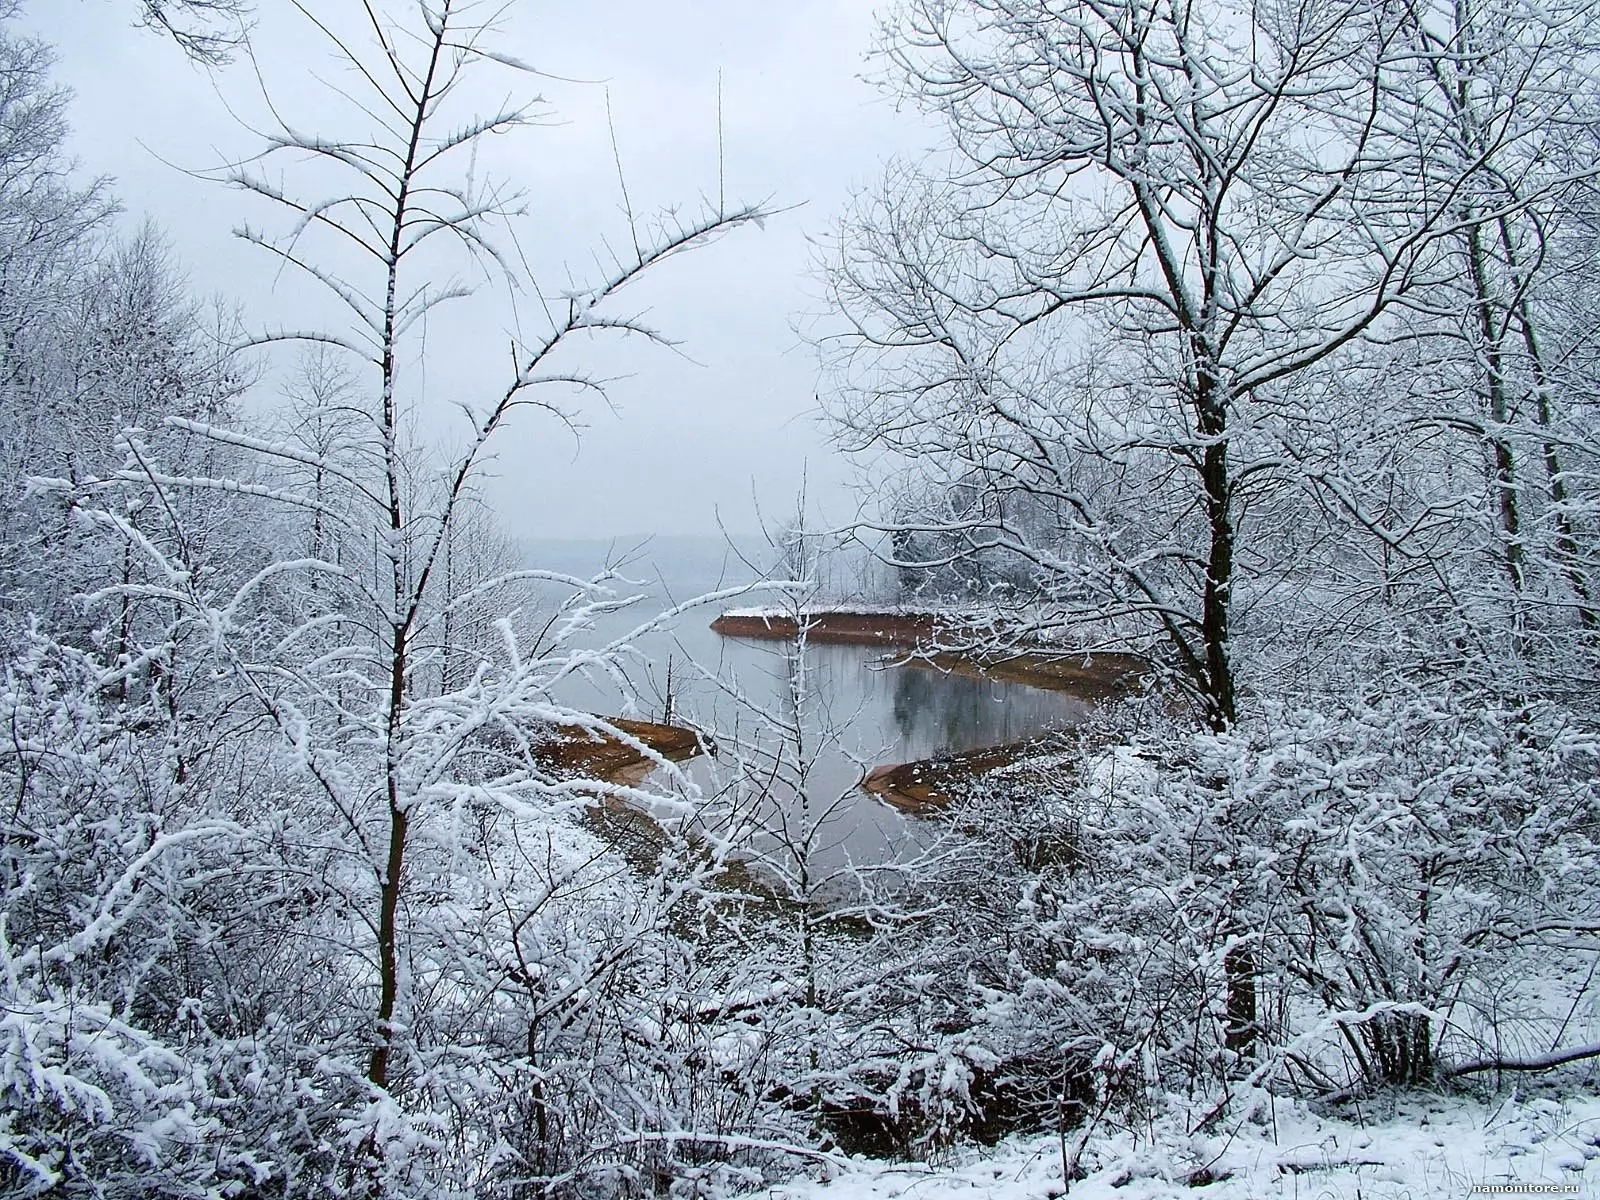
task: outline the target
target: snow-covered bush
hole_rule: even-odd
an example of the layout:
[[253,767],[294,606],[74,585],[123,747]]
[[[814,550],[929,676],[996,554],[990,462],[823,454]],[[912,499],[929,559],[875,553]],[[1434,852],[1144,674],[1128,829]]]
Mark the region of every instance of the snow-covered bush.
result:
[[11,1195],[126,1196],[203,1194],[226,1183],[255,1181],[259,1169],[247,1145],[226,1136],[207,1069],[208,1045],[195,1033],[204,1019],[224,1020],[227,1002],[216,952],[226,949],[228,928],[207,917],[219,890],[239,901],[228,870],[250,840],[244,829],[213,806],[203,791],[179,786],[168,746],[141,737],[142,709],[102,704],[104,676],[78,652],[59,648],[37,633],[21,633],[22,651],[0,677],[0,782],[9,798],[0,815],[0,1189]]
[[[1463,1057],[1516,1058],[1569,1038],[1581,996],[1562,997],[1559,1012],[1545,1010],[1539,989],[1557,984],[1556,974],[1600,916],[1600,892],[1593,884],[1600,861],[1600,794],[1596,773],[1599,744],[1587,722],[1556,705],[1441,690],[1406,693],[1379,704],[1333,712],[1281,711],[1234,739],[1208,741],[1209,769],[1224,769],[1236,803],[1258,809],[1261,850],[1253,871],[1262,941],[1261,963],[1282,995],[1280,1044],[1321,1030],[1324,1044],[1304,1043],[1283,1050],[1285,1070],[1304,1070],[1312,1083],[1422,1083]],[[1521,1002],[1507,999],[1519,982],[1525,986]]]
[[[1074,1125],[1102,1107],[1138,1107],[1170,1092],[1225,1093],[1239,1079],[1325,1094],[1363,1087],[1437,1082],[1465,1060],[1514,1060],[1593,1038],[1593,998],[1564,976],[1600,922],[1596,739],[1583,722],[1554,705],[1518,703],[1436,687],[1365,704],[1269,710],[1220,735],[1164,724],[1132,745],[1057,758],[1053,780],[1007,791],[997,779],[974,787],[915,889],[923,911],[884,940],[898,968],[873,985],[873,1008],[891,1031],[881,1060],[859,1066],[899,1097],[913,1078],[928,1138],[937,1131]],[[1036,852],[1043,813],[1055,844],[1073,849],[1043,861]]]

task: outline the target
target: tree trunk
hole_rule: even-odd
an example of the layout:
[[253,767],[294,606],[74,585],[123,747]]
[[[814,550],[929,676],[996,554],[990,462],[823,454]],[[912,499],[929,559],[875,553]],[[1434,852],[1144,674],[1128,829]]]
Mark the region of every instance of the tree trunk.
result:
[[1227,983],[1225,1006],[1224,1047],[1242,1057],[1253,1055],[1259,1033],[1258,994],[1256,983],[1257,965],[1254,951],[1247,945],[1236,945],[1224,956],[1224,967]]
[[[1592,592],[1579,560],[1577,533],[1571,514],[1565,478],[1556,444],[1550,434],[1553,418],[1550,388],[1536,321],[1533,316],[1526,278],[1518,281],[1516,314],[1533,381],[1537,420],[1542,434],[1542,454],[1552,515],[1556,533],[1555,548],[1564,573],[1577,598],[1580,623],[1588,630],[1600,624],[1594,608]],[[1503,214],[1497,221],[1502,250],[1512,273],[1518,272],[1518,258],[1508,219]]]
[[380,968],[380,997],[376,1018],[376,1042],[369,1063],[368,1079],[375,1087],[388,1088],[390,1076],[390,1053],[393,1041],[393,1021],[399,989],[398,910],[403,881],[404,859],[408,829],[408,815],[401,801],[395,751],[399,737],[399,725],[403,711],[407,652],[405,629],[397,628],[394,632],[391,655],[391,678],[386,777],[389,834],[384,873],[381,878],[378,941]]
[[1496,320],[1494,301],[1489,288],[1488,272],[1480,225],[1474,225],[1468,232],[1469,272],[1483,345],[1485,378],[1490,418],[1494,427],[1489,437],[1494,466],[1494,483],[1497,496],[1506,570],[1515,596],[1520,596],[1524,587],[1524,557],[1520,516],[1516,489],[1514,453],[1505,432],[1509,414],[1505,391],[1502,337],[1504,327]]

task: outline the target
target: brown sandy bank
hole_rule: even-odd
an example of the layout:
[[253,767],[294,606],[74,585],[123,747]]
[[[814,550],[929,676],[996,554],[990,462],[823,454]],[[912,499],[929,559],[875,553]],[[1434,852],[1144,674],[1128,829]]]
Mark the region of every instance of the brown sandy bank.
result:
[[[650,756],[612,734],[564,727],[553,740],[538,748],[538,756],[546,765],[564,775],[601,779],[618,784],[637,784],[656,764]],[[669,761],[680,762],[701,754],[706,742],[697,731],[679,726],[626,718],[604,718],[609,724]]]
[[[940,629],[949,627],[949,620],[932,613],[873,613],[842,610],[820,610],[806,615],[807,638],[818,643],[879,645],[888,648],[898,647],[911,648],[932,640]],[[724,636],[788,641],[797,635],[799,623],[790,615],[735,611],[718,616],[711,624],[711,630]]]
[[1066,692],[1092,699],[1111,697],[1132,689],[1148,671],[1148,665],[1140,656],[1118,652],[1098,652],[1088,657],[1076,653],[1065,656],[1051,652],[1024,651],[993,658],[940,651],[911,653],[904,658],[904,665],[1019,684],[1046,690]]
[[988,747],[904,763],[879,766],[868,772],[861,785],[863,789],[898,810],[914,816],[930,815],[949,802],[961,785],[987,773],[1009,766],[1040,750],[1038,742],[1025,741]]
[[[1133,685],[1149,668],[1144,659],[1134,654],[1106,651],[1088,655],[1038,646],[992,655],[931,648],[942,634],[963,628],[959,615],[924,612],[874,612],[824,609],[806,614],[807,639],[816,643],[874,645],[903,653],[904,664],[1095,697],[1114,694]],[[717,617],[709,627],[722,636],[768,640],[790,640],[798,634],[798,621],[790,614],[734,610]]]

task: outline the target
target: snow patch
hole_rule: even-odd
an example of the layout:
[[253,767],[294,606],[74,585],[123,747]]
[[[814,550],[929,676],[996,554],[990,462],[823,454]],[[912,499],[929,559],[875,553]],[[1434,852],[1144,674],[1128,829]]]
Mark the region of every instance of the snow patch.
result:
[[1062,1189],[1062,1144],[1055,1135],[1010,1139],[989,1152],[968,1151],[943,1164],[873,1162],[857,1157],[816,1177],[794,1177],[762,1193],[776,1200],[970,1200],[974,1195],[1003,1200],[1155,1200],[1416,1200],[1421,1196],[1471,1197],[1475,1185],[1540,1184],[1572,1189],[1541,1194],[1584,1195],[1600,1183],[1595,1146],[1600,1140],[1600,1095],[1553,1100],[1537,1099],[1496,1104],[1426,1096],[1372,1101],[1362,1112],[1321,1117],[1302,1103],[1263,1096],[1247,1112],[1206,1133],[1189,1133],[1182,1113],[1175,1113],[1137,1130],[1113,1130],[1091,1137],[1082,1160],[1087,1176]]

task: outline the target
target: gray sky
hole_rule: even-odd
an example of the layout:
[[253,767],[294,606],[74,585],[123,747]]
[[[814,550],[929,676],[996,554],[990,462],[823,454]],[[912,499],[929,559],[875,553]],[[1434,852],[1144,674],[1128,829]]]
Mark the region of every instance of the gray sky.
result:
[[[584,82],[531,81],[508,72],[480,76],[484,107],[534,89],[551,103],[553,124],[493,141],[477,167],[521,185],[531,204],[519,241],[549,291],[589,273],[600,238],[626,239],[604,105],[607,87],[632,203],[640,212],[680,203],[687,212],[717,190],[717,74],[721,70],[727,196],[797,208],[663,267],[637,295],[654,325],[681,342],[683,353],[596,345],[580,365],[618,380],[609,389],[617,414],[590,402],[580,445],[552,418],[528,412],[499,447],[491,489],[510,531],[535,537],[714,532],[717,511],[731,529],[752,529],[751,494],[771,513],[787,512],[805,471],[813,507],[835,521],[855,510],[843,487],[848,469],[831,454],[815,419],[816,359],[794,332],[797,319],[820,306],[808,238],[826,234],[853,190],[872,185],[890,154],[912,153],[933,139],[915,113],[899,113],[861,78],[874,27],[873,0],[713,0],[552,4],[512,0],[496,46],[545,72]],[[213,76],[187,62],[172,44],[132,25],[132,0],[30,0],[23,25],[58,47],[57,79],[74,89],[74,149],[88,170],[110,174],[131,217],[150,216],[168,233],[196,289],[236,297],[256,327],[332,318],[305,280],[280,276],[266,254],[232,237],[235,224],[283,222],[249,197],[186,174],[244,154],[256,144],[227,110],[250,119],[262,111],[252,69],[242,61]],[[497,386],[511,321],[503,304],[475,301],[430,321],[425,372],[413,378],[434,414]],[[312,76],[344,82],[329,51],[282,0],[258,0],[257,56],[278,105],[309,128],[328,121],[329,101]],[[318,9],[349,12],[348,0],[319,0]],[[428,416],[423,425],[431,437],[448,428]]]

